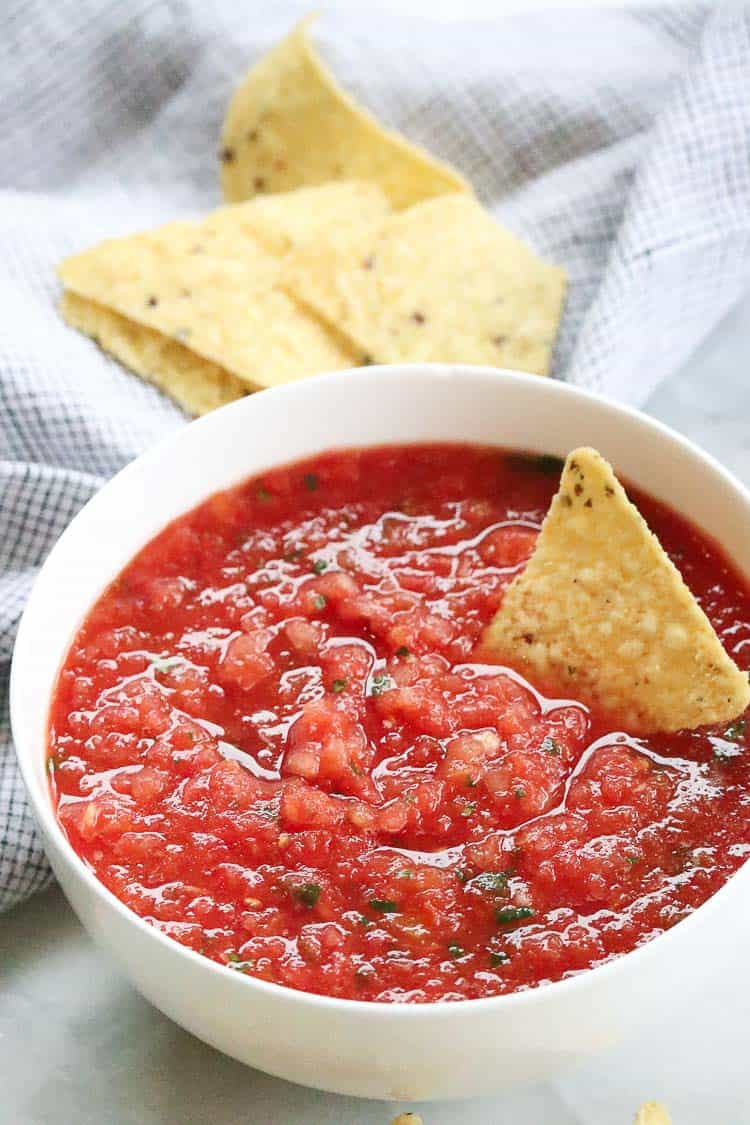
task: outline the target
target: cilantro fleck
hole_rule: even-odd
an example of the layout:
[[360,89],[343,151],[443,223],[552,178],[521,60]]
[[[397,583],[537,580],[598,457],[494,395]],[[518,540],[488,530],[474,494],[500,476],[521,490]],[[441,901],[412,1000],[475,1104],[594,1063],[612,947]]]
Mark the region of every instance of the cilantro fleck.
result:
[[260,503],[264,503],[268,502],[271,498],[271,493],[265,486],[261,485],[256,489],[256,498]]
[[739,719],[731,724],[725,729],[723,737],[733,741],[737,740],[744,735],[746,727],[746,719]]
[[508,963],[510,959],[509,955],[502,951],[491,951],[489,954],[489,960],[490,966],[495,967]]
[[478,780],[477,778],[470,776],[472,775],[467,775],[465,781],[466,787],[473,788],[477,786]]
[[358,920],[359,924],[365,927],[369,926],[373,924],[372,920],[363,914],[360,914]]
[[321,559],[317,559],[313,562],[312,569],[316,574],[320,575],[327,569],[328,565],[327,561]]
[[391,900],[387,900],[374,898],[369,900],[369,906],[376,911],[384,914],[397,913],[399,910],[398,904]]
[[561,752],[560,746],[555,739],[549,736],[546,736],[541,743],[541,750],[548,754],[552,755],[559,756]]
[[496,910],[495,917],[498,924],[503,925],[507,925],[533,917],[534,913],[533,909],[526,907],[505,907]]
[[46,766],[48,774],[52,775],[58,767],[59,763],[58,755],[54,754],[47,759]]
[[451,942],[448,946],[448,951],[453,958],[457,958],[461,957],[465,954],[465,950],[461,945],[455,942]]
[[355,776],[364,776],[364,770],[357,763],[350,760],[348,764],[350,769]]
[[477,809],[477,804],[474,802],[468,802],[465,806],[460,813],[461,817],[466,818],[470,817]]
[[332,683],[332,691],[337,694],[342,693],[346,688],[348,684],[348,676],[340,679],[334,679]]
[[562,472],[564,465],[563,459],[548,454],[537,455],[520,453],[522,454],[512,454],[507,457],[507,462],[512,468],[536,472],[549,476],[559,476]]
[[378,674],[372,679],[371,695],[378,696],[382,694],[391,687],[392,682],[389,676],[385,674]]
[[526,794],[525,795],[525,790],[521,787],[516,787],[513,791],[514,797],[520,800],[524,798]]
[[287,562],[294,562],[298,561],[302,554],[302,549],[292,549],[283,554],[283,560]]
[[510,872],[504,871],[494,872],[489,871],[481,873],[474,878],[473,885],[484,891],[499,893],[507,891],[508,883]]
[[327,604],[327,599],[322,595],[316,595],[313,600],[313,608],[319,611],[324,609]]
[[402,869],[397,873],[396,877],[402,879],[409,879],[414,877],[414,872],[410,869]]
[[318,902],[321,892],[321,888],[319,884],[313,883],[305,883],[293,889],[294,896],[299,902],[308,907],[312,907]]
[[469,880],[470,876],[468,872],[465,869],[457,868],[455,873],[460,883],[465,883]]
[[304,475],[304,483],[306,488],[311,492],[317,490],[319,482],[317,474],[312,473],[308,473]]
[[395,655],[400,658],[404,658],[410,655],[410,651],[406,645],[401,645],[396,651]]
[[640,857],[636,855],[628,855],[624,857],[629,865],[633,866],[639,862]]

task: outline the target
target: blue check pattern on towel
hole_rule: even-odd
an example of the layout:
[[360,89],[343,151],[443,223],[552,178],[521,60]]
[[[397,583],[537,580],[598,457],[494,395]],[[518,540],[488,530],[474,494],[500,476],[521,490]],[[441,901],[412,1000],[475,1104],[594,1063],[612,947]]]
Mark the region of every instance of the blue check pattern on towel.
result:
[[[384,120],[460,168],[499,218],[568,271],[571,289],[554,361],[558,376],[637,405],[684,360],[750,283],[750,10],[746,4],[511,14],[489,24],[447,26],[352,9],[334,0],[316,32],[320,49],[346,86]],[[219,204],[215,155],[223,112],[232,89],[251,61],[282,35],[303,12],[302,5],[218,2],[79,0],[13,0],[4,6],[0,64],[0,633],[0,911],[45,885],[50,876],[15,764],[7,714],[7,681],[15,631],[35,573],[67,522],[111,473],[186,420],[164,397],[115,365],[58,320],[54,268],[62,257],[99,240]]]

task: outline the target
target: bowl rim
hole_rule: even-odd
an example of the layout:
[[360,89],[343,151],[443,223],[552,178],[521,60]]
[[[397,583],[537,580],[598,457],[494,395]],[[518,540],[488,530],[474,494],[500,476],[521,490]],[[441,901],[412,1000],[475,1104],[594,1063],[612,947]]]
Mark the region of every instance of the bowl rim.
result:
[[[162,464],[164,453],[178,445],[190,444],[198,430],[219,429],[229,412],[250,411],[258,395],[248,395],[174,430],[125,465],[100,488],[74,516],[48,554],[33,583],[19,625],[12,655],[9,690],[11,728],[16,758],[30,804],[45,841],[57,847],[72,873],[127,924],[175,957],[228,983],[231,973],[240,985],[279,1001],[319,1010],[360,1015],[373,1020],[394,1019],[420,1022],[462,1015],[532,1009],[576,993],[581,994],[628,972],[682,939],[717,911],[742,878],[750,885],[750,863],[744,863],[722,886],[678,924],[626,952],[557,981],[542,982],[511,993],[463,1000],[440,1000],[415,1003],[404,1001],[369,1001],[337,997],[300,990],[235,971],[181,944],[144,920],[107,888],[74,850],[57,819],[48,785],[38,785],[32,765],[35,748],[23,730],[19,685],[24,673],[21,660],[28,645],[28,609],[48,573],[55,568],[59,545],[73,535],[92,507],[105,503],[111,484]],[[725,483],[746,508],[750,523],[750,490],[708,452],[666,424],[629,405],[613,401],[598,392],[577,385],[511,369],[459,364],[413,364],[373,365],[329,373],[263,390],[263,398],[293,398],[299,389],[340,384],[350,389],[354,379],[375,376],[396,386],[411,374],[429,378],[458,378],[533,386],[542,395],[578,398],[591,402],[615,419],[624,417],[682,450]],[[208,487],[201,503],[221,487]],[[47,724],[52,698],[46,698]],[[175,513],[174,520],[190,508]]]

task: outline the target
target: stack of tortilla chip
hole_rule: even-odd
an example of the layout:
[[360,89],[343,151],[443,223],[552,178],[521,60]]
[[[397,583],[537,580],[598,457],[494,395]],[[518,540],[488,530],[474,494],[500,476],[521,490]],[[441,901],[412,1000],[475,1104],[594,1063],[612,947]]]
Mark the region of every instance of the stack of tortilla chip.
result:
[[251,70],[231,101],[222,135],[221,180],[227,205],[201,220],[170,223],[155,230],[107,242],[67,259],[58,270],[64,287],[61,310],[65,319],[142,377],[162,388],[190,413],[201,414],[250,392],[318,373],[373,363],[434,361],[505,366],[546,374],[564,298],[565,278],[561,269],[548,265],[480,208],[460,174],[381,126],[347,97],[315,54],[303,23]]

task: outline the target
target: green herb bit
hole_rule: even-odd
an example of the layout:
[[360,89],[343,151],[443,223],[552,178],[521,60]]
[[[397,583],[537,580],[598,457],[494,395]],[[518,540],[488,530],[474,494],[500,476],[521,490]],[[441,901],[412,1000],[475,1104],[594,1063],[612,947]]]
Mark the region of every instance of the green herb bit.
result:
[[502,871],[497,872],[483,872],[477,875],[473,880],[473,884],[483,891],[495,893],[501,893],[507,891],[510,872]]
[[332,691],[337,694],[342,693],[346,688],[348,684],[348,676],[340,679],[335,679],[332,683]]
[[455,942],[451,942],[448,946],[448,951],[451,957],[455,959],[461,957],[465,954],[464,948],[459,944]]
[[633,866],[639,862],[640,857],[636,855],[628,855],[624,857],[629,865]]
[[392,686],[392,682],[390,678],[387,674],[379,674],[373,677],[370,694],[374,696],[378,696],[382,694]]
[[313,600],[313,608],[319,611],[322,610],[326,607],[327,603],[327,599],[322,595],[316,595]]
[[321,559],[318,559],[313,562],[312,569],[315,573],[319,575],[323,573],[327,568],[329,564],[325,560]]
[[227,957],[226,967],[238,972],[248,973],[253,967],[253,962],[247,960],[241,957],[236,952],[232,951],[226,955]]
[[304,483],[306,488],[311,492],[317,490],[319,482],[317,474],[312,473],[308,473],[304,475]]
[[348,763],[350,769],[355,776],[364,776],[364,771],[361,766],[357,763],[350,760]]
[[506,964],[511,960],[508,954],[502,951],[491,951],[489,954],[489,962],[490,966],[495,967]]
[[747,720],[743,719],[739,719],[731,724],[725,729],[723,737],[733,741],[740,739],[745,733]]
[[466,787],[472,788],[476,787],[478,783],[478,779],[467,774],[465,781]]
[[283,560],[289,563],[295,562],[299,560],[302,555],[302,550],[298,548],[285,552],[283,556]]
[[319,884],[315,883],[305,883],[293,889],[294,897],[301,903],[307,907],[311,907],[315,906],[319,899],[321,894],[321,888]]
[[410,879],[414,877],[414,871],[410,869],[402,869],[397,873],[396,877],[400,879]]
[[374,910],[383,914],[399,913],[399,908],[397,903],[391,900],[387,900],[374,898],[369,900],[369,906]]
[[469,818],[475,812],[477,808],[477,804],[474,802],[468,802],[465,806],[460,813],[461,817],[465,818]]
[[407,646],[403,645],[396,650],[395,655],[400,658],[405,658],[410,655],[410,651]]
[[546,736],[541,743],[541,750],[548,754],[558,756],[561,754],[561,750],[560,746],[556,740],[550,736]]
[[271,498],[271,493],[265,486],[261,485],[256,488],[256,499],[261,503],[267,503]]
[[549,476],[559,476],[562,472],[564,465],[564,460],[553,455],[542,454],[542,455],[520,453],[507,456],[507,464],[514,468],[537,472]]
[[53,775],[59,765],[59,758],[57,754],[52,754],[47,760],[46,767],[48,775]]
[[372,920],[365,915],[361,914],[358,920],[359,924],[365,927],[369,926],[373,924]]
[[499,908],[495,913],[496,922],[501,925],[506,925],[515,923],[533,917],[534,913],[533,909],[526,907],[506,907],[504,908]]
[[469,872],[465,869],[457,868],[455,872],[457,878],[461,883],[465,883],[469,881],[470,876]]

